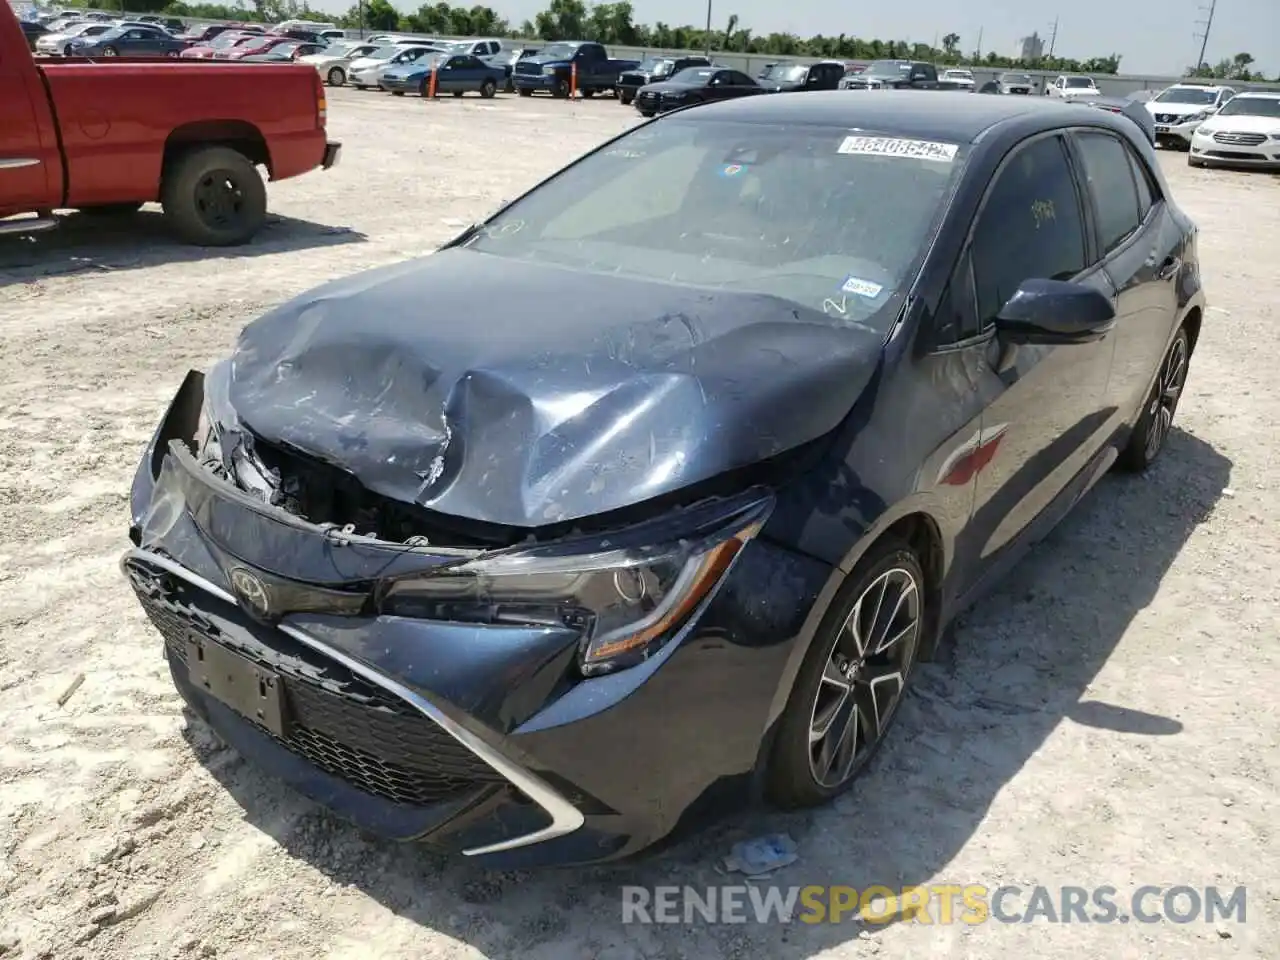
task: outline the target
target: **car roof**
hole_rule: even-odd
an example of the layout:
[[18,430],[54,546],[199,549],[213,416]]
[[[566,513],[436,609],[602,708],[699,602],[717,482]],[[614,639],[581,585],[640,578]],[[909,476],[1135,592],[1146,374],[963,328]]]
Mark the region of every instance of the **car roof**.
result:
[[1260,90],[1254,91],[1245,91],[1237,94],[1235,98],[1258,99],[1280,99],[1280,91]]
[[1083,105],[1065,104],[1056,98],[976,96],[955,92],[902,90],[874,96],[853,97],[846,91],[814,91],[799,97],[751,97],[698,106],[697,117],[761,123],[816,125],[872,130],[880,133],[957,142],[970,142],[998,123],[1017,118],[1034,121],[1040,117],[1045,130],[1069,125],[1072,114],[1085,123],[1097,125],[1099,113],[1104,120],[1111,115]]

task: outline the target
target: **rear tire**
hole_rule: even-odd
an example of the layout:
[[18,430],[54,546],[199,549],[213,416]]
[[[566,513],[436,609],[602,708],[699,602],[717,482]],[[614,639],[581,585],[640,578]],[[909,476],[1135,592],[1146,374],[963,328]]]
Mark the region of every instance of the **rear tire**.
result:
[[562,78],[557,78],[554,82],[551,91],[553,97],[559,99],[564,99],[568,97],[570,92],[568,81]]
[[452,96],[455,98],[462,98],[464,91],[452,91]]
[[533,90],[528,88],[517,88],[518,95],[522,97],[531,97],[533,94]]
[[345,72],[339,67],[334,67],[327,73],[327,81],[330,86],[339,87],[345,85],[346,79]]
[[430,94],[430,86],[428,80],[424,78],[420,83],[418,92],[421,97],[425,99],[429,98]]
[[1172,428],[1175,414],[1182,393],[1185,388],[1191,350],[1186,328],[1182,327],[1178,331],[1161,364],[1156,380],[1146,400],[1127,444],[1118,457],[1117,464],[1123,471],[1142,473],[1153,464],[1163,449]]
[[108,46],[103,48],[103,55],[107,57],[114,57],[118,56],[118,51],[114,46]]
[[652,118],[655,114],[655,110],[640,110],[639,112],[642,117],[648,118]]
[[404,91],[389,91],[391,92],[393,96],[404,96]]
[[176,235],[187,243],[203,246],[231,246],[245,243],[262,227],[266,216],[266,189],[256,166],[244,155],[228,147],[212,146],[195,150],[176,159],[165,170],[161,186],[161,200],[166,218]]
[[873,544],[849,575],[823,621],[803,661],[778,726],[767,771],[766,788],[770,800],[785,808],[809,807],[825,802],[846,791],[883,743],[905,695],[929,622],[926,583],[920,561],[908,544],[891,536]]
[[491,99],[495,97],[497,90],[497,85],[493,80],[489,79],[484,81],[480,88],[479,93],[482,98]]
[[633,95],[626,93],[619,93],[619,102],[624,106],[632,104],[633,99]]

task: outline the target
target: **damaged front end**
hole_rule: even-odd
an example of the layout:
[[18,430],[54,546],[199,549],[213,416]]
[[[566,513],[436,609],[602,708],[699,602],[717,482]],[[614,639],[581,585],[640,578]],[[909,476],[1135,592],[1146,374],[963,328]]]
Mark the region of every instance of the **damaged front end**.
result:
[[[164,637],[170,666],[183,697],[235,748],[366,829],[399,839],[438,840],[469,854],[497,854],[563,838],[580,848],[559,858],[595,860],[628,843],[625,830],[604,835],[585,827],[584,811],[616,815],[618,808],[548,766],[520,740],[521,731],[563,724],[566,701],[584,704],[571,719],[604,711],[639,685],[674,648],[715,595],[772,510],[772,496],[762,487],[693,502],[660,517],[605,530],[573,529],[557,537],[443,516],[375,494],[339,468],[257,436],[238,419],[228,399],[226,363],[207,374],[189,373],[138,468],[131,495],[133,543],[122,564],[147,614]],[[572,691],[609,679],[609,697],[567,697]]]

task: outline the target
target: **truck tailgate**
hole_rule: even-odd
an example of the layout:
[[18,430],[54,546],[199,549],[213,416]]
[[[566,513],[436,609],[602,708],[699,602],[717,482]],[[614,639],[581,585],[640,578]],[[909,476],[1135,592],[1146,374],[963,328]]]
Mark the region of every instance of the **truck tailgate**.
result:
[[180,141],[207,142],[219,139],[256,144],[273,180],[291,177],[323,165],[326,143],[322,109],[324,93],[315,70],[307,65],[244,64],[146,60],[66,61],[40,59],[37,65],[48,83],[61,135],[69,189],[68,206],[157,197],[166,145]]

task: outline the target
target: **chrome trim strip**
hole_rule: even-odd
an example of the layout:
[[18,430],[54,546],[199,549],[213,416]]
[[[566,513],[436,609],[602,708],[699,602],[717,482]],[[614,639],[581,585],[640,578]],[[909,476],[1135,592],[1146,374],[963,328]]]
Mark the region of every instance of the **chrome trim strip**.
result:
[[0,158],[0,170],[27,168],[41,165],[42,161],[37,158]]
[[[548,814],[552,822],[546,827],[528,834],[485,846],[464,850],[463,856],[476,856],[521,848],[565,836],[580,828],[586,822],[583,814],[540,779],[509,760],[471,732],[454,721],[427,700],[409,689],[293,626],[278,623],[277,629],[316,651],[337,661],[348,669],[410,704],[439,726],[524,793]],[[121,564],[132,558],[160,567],[185,580],[193,586],[227,603],[241,606],[234,595],[170,559],[140,548],[132,548],[123,555]]]

